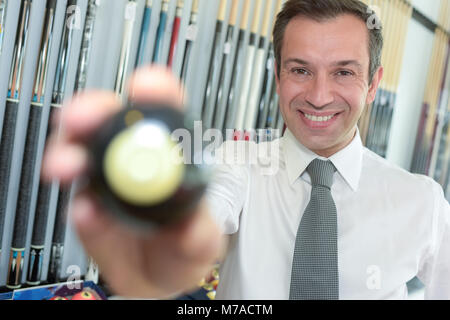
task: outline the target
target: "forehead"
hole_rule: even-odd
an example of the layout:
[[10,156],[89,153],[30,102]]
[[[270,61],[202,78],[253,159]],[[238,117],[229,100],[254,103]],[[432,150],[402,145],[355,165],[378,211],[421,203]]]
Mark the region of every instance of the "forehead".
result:
[[369,33],[366,24],[360,19],[350,14],[346,14],[337,17],[319,22],[302,16],[292,19],[287,26],[284,34],[282,52],[282,59],[296,58],[300,57],[309,61],[314,62],[349,60],[358,60],[362,65],[369,64]]

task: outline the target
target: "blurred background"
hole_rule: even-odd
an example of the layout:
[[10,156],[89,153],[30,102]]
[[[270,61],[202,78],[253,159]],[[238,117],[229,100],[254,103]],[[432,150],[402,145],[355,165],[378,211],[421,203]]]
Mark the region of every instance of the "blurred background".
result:
[[[185,83],[187,95],[185,99],[189,114],[194,120],[202,120],[205,128],[235,129],[230,139],[257,140],[263,135],[255,135],[253,129],[260,129],[266,140],[278,137],[273,129],[284,130],[284,124],[278,108],[273,69],[274,57],[271,34],[275,18],[284,1],[279,0],[5,0],[0,1],[0,285],[5,291],[62,281],[75,277],[99,282],[99,277],[94,262],[85,255],[67,218],[75,187],[60,188],[58,181],[48,184],[40,181],[42,157],[49,132],[49,120],[74,93],[93,88],[113,90],[126,103],[128,93],[124,90],[128,77],[137,67],[151,63],[167,65]],[[380,19],[371,21],[374,27],[380,21],[384,28],[385,46],[382,59],[385,71],[375,102],[367,108],[358,125],[366,147],[408,171],[427,175],[439,182],[450,200],[450,100],[449,34],[450,30],[450,0],[364,0]],[[200,283],[201,293],[186,298],[213,299],[219,276],[217,267],[210,277]],[[411,298],[421,298],[423,291],[418,280],[413,278],[409,286]]]

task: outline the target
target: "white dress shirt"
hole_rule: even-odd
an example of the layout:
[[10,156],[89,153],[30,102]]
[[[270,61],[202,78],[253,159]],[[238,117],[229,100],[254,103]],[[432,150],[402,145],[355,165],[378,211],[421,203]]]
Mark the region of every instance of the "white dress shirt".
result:
[[[336,204],[338,224],[339,299],[405,299],[408,295],[406,283],[416,276],[425,284],[425,299],[450,299],[450,207],[444,196],[441,186],[429,177],[410,173],[388,162],[363,146],[358,132],[349,146],[329,158],[337,169],[331,191]],[[278,150],[278,170],[271,172],[259,163],[235,164],[217,164],[214,178],[208,189],[207,197],[212,215],[224,233],[230,235],[228,253],[220,268],[220,282],[217,291],[216,299],[288,299],[293,255],[297,230],[304,211],[310,199],[311,186],[309,174],[305,170],[311,161],[320,157],[306,148],[287,130],[283,138],[259,144],[257,148],[271,146]],[[252,142],[238,142],[231,141],[223,143],[221,150],[243,144],[257,146]]]

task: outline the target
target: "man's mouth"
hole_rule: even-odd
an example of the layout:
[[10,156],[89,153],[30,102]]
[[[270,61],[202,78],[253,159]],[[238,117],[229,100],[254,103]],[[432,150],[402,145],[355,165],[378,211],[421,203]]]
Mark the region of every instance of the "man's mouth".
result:
[[316,113],[314,114],[308,113],[298,110],[298,112],[301,116],[304,121],[311,127],[326,127],[332,124],[336,119],[339,116],[340,112],[334,113],[326,113],[320,114]]

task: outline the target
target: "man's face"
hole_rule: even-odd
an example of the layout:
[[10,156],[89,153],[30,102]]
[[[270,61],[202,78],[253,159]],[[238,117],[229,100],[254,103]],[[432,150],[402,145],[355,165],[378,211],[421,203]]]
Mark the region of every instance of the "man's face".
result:
[[277,92],[280,97],[280,106],[286,125],[298,140],[309,149],[322,156],[328,157],[337,152],[349,144],[355,135],[357,123],[366,105],[373,102],[383,70],[380,66],[369,87],[369,57],[368,40],[369,36],[367,26],[359,19],[351,15],[344,15],[320,23],[313,20],[301,17],[291,20],[286,29],[281,54],[280,76],[277,80]]

